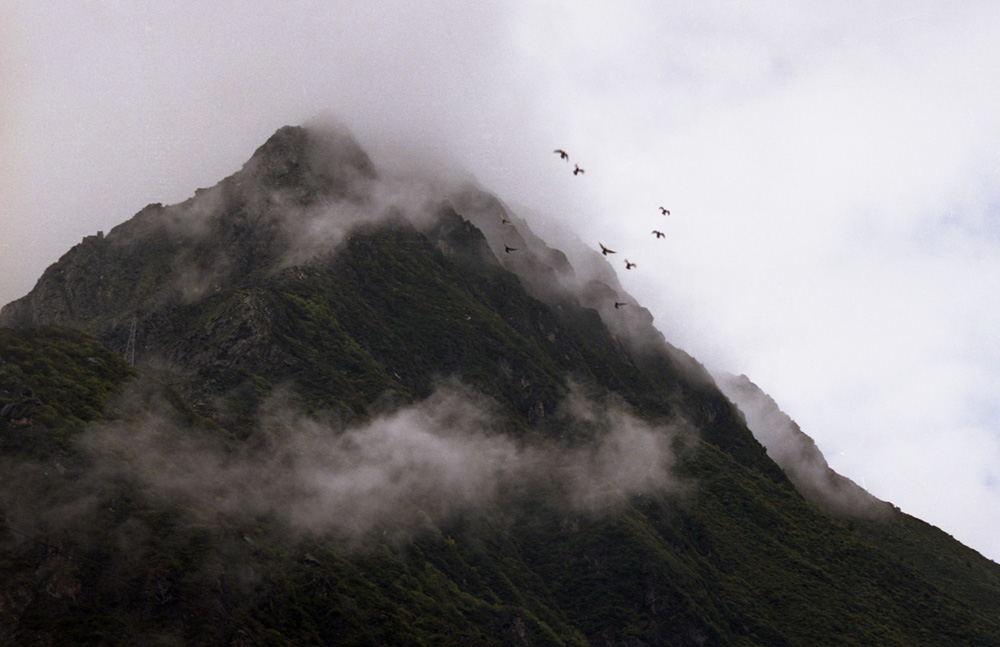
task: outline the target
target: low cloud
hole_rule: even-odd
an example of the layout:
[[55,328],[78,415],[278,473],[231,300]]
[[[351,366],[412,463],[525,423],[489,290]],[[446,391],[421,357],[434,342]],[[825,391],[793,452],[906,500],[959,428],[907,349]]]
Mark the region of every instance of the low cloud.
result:
[[234,444],[180,423],[172,409],[156,398],[145,396],[131,404],[144,413],[136,419],[94,425],[81,437],[80,446],[90,466],[72,475],[39,466],[19,468],[0,480],[3,510],[10,527],[27,536],[76,526],[86,527],[105,503],[100,495],[113,483],[130,483],[152,503],[178,507],[196,523],[215,523],[219,518],[250,519],[264,516],[277,520],[293,536],[331,534],[358,545],[370,539],[406,539],[428,527],[461,517],[486,517],[516,513],[519,504],[531,500],[572,515],[594,515],[615,509],[634,495],[661,496],[682,486],[672,474],[674,430],[649,424],[631,415],[619,401],[593,401],[573,394],[557,415],[560,427],[570,432],[562,438],[526,441],[504,432],[490,400],[457,383],[443,385],[427,399],[352,427],[295,412],[284,396],[276,396],[265,409],[257,432],[247,441]]

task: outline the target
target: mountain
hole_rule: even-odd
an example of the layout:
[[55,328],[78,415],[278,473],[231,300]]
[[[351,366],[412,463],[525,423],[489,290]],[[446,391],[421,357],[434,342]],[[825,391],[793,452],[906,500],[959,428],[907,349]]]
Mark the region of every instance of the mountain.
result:
[[748,380],[719,380],[663,337],[644,308],[622,290],[611,267],[595,252],[552,249],[497,197],[472,184],[448,186],[383,175],[353,138],[341,129],[284,127],[263,144],[240,170],[181,204],[148,206],[104,235],[88,236],[44,272],[32,292],[0,310],[0,641],[4,644],[203,645],[977,645],[1000,644],[1000,566],[831,472],[813,443]]

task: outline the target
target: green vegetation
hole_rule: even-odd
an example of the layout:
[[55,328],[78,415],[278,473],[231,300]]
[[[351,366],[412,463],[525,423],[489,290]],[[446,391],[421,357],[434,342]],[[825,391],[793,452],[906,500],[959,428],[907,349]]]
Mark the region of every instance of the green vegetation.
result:
[[44,327],[22,330],[0,329],[0,413],[0,450],[4,453],[19,453],[47,454],[58,449],[66,450],[70,439],[83,428],[83,424],[103,417],[107,399],[119,390],[133,372],[121,359],[88,335],[73,330]]

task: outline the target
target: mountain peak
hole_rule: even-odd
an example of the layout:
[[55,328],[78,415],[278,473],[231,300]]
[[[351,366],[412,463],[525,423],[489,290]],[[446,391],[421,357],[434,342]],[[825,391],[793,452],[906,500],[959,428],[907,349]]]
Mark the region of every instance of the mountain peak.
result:
[[262,145],[257,149],[238,175],[258,180],[266,189],[289,189],[330,194],[340,197],[355,197],[358,180],[376,180],[378,176],[372,161],[350,133],[341,127],[325,126],[285,126],[280,128]]

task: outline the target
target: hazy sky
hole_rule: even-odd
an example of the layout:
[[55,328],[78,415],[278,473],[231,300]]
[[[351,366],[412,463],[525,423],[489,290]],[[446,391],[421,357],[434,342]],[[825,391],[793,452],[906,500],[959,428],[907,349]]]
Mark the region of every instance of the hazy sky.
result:
[[[904,510],[932,522],[995,560],[1000,560],[1000,120],[1000,6],[992,2],[539,2],[216,2],[81,0],[74,2],[0,0],[0,303],[26,294],[43,270],[83,236],[112,228],[151,202],[177,203],[234,172],[277,127],[328,115],[347,123],[378,164],[403,151],[413,160],[460,164],[509,203],[552,215],[584,241],[620,249],[638,267],[620,274],[625,287],[653,312],[664,335],[714,369],[749,374],[816,440],[833,467]],[[570,152],[569,165],[551,153],[558,146]],[[587,173],[573,177],[573,162]]]

